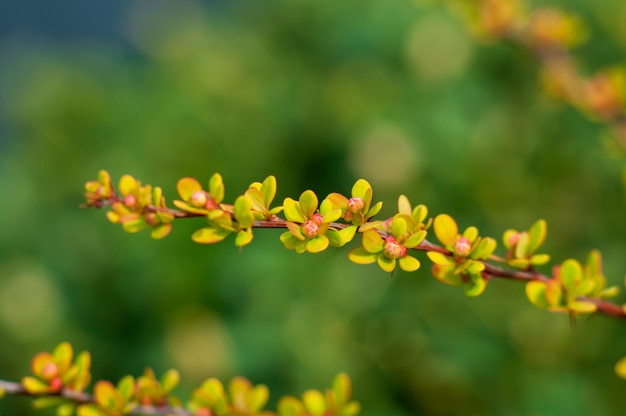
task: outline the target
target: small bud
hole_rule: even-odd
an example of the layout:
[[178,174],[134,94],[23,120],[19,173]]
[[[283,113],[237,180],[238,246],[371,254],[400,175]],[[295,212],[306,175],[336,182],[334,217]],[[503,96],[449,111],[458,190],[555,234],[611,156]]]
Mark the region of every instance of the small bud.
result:
[[219,204],[217,204],[213,198],[209,198],[206,202],[205,204],[205,208],[208,210],[214,210],[219,209]]
[[49,381],[49,383],[50,389],[54,392],[56,392],[60,391],[63,387],[63,383],[60,377],[56,377]]
[[124,198],[124,205],[129,208],[131,208],[135,207],[137,203],[137,199],[134,195],[130,194]]
[[383,252],[385,256],[392,259],[401,258],[405,256],[407,252],[407,248],[403,246],[397,242],[394,237],[388,236],[385,240],[383,248]]
[[323,223],[323,216],[318,213],[314,214],[313,214],[311,218],[312,221],[319,226],[320,225]]
[[319,230],[319,226],[315,221],[311,220],[307,220],[302,226],[301,229],[304,235],[308,238],[312,238],[316,236],[317,236]]
[[363,200],[359,197],[353,197],[348,200],[348,210],[354,213],[358,212],[359,211],[364,208],[365,205]]
[[463,237],[459,237],[454,246],[454,252],[460,256],[466,256],[470,254],[471,250],[471,244],[469,240],[467,238]]
[[145,214],[145,216],[144,217],[147,224],[153,227],[159,225],[160,222],[158,217],[156,213],[152,212]]
[[191,196],[189,201],[192,206],[196,207],[200,207],[204,206],[207,202],[207,197],[206,192],[202,191],[195,191]]
[[512,235],[508,240],[509,245],[513,247],[514,246],[516,245],[519,240],[520,236],[520,233],[516,233]]
[[56,364],[52,362],[49,362],[43,367],[41,375],[43,379],[47,380],[51,380],[58,376],[58,368]]

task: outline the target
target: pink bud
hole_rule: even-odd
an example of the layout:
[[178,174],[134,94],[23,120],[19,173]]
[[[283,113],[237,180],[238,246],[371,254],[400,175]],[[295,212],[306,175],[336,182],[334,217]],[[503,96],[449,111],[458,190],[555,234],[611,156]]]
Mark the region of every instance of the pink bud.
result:
[[311,218],[312,221],[319,226],[320,225],[323,223],[323,216],[318,213],[314,214],[313,214]]
[[393,236],[388,236],[385,240],[383,248],[383,252],[385,256],[392,259],[401,258],[405,256],[407,252],[407,248],[398,243]]
[[155,226],[159,224],[160,222],[156,213],[150,212],[152,213],[147,213],[144,217],[147,224],[154,227]]
[[520,233],[516,233],[512,235],[509,237],[508,242],[510,246],[515,246],[519,240],[520,236]]
[[467,238],[463,237],[459,237],[455,243],[454,248],[454,252],[460,256],[466,256],[470,254],[471,250],[471,244],[469,240]]
[[364,208],[364,201],[359,197],[353,197],[348,200],[348,210],[354,213],[358,212],[359,211]]
[[131,208],[135,207],[137,203],[137,199],[134,195],[130,194],[124,198],[124,205],[129,208]]
[[205,205],[207,201],[207,197],[206,192],[202,191],[195,191],[191,196],[189,201],[191,205],[195,206],[196,207],[201,207]]
[[219,209],[219,204],[217,204],[213,198],[210,198],[206,201],[205,208],[209,210],[214,210]]
[[57,365],[53,362],[49,362],[43,367],[41,375],[43,379],[47,380],[51,380],[58,376],[58,369]]
[[60,391],[63,387],[63,383],[61,379],[62,378],[56,377],[49,381],[49,384],[50,388],[53,392],[57,392]]
[[314,221],[312,220],[308,220],[302,225],[301,229],[304,235],[308,238],[311,238],[316,237],[319,231],[319,225]]

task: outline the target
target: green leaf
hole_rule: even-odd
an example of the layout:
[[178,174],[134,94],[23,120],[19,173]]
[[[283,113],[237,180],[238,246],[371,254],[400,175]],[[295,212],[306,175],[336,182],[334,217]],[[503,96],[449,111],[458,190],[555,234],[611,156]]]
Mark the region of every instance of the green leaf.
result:
[[45,396],[43,397],[39,397],[32,401],[32,407],[36,409],[43,409],[52,407],[57,406],[63,402],[62,398],[56,397]]
[[424,230],[420,230],[420,231],[414,233],[410,235],[403,245],[408,248],[414,248],[420,244],[425,238],[427,234],[428,233]]
[[534,254],[530,259],[530,264],[537,266],[545,264],[549,262],[550,260],[550,255],[546,254]]
[[151,238],[156,239],[161,239],[165,237],[171,232],[172,226],[171,224],[161,224],[154,227],[153,228],[151,232]]
[[329,238],[325,235],[319,235],[307,241],[306,246],[306,250],[310,253],[318,253],[324,251],[329,245]]
[[337,221],[342,215],[342,209],[333,209],[333,205],[331,201],[325,198],[320,205],[320,213],[323,218],[325,223],[329,223]]
[[59,406],[56,411],[57,416],[71,416],[74,414],[75,406],[73,403],[66,403]]
[[347,374],[343,373],[339,373],[333,381],[332,391],[334,392],[338,406],[342,406],[350,399],[351,395],[351,381]]
[[408,199],[405,195],[400,195],[398,199],[398,213],[406,214],[407,215],[411,216],[412,214],[411,209],[411,205]]
[[80,416],[102,416],[103,414],[99,411],[97,406],[92,404],[89,404],[85,405],[80,405],[77,410],[77,415]]
[[615,364],[615,371],[618,376],[624,379],[626,379],[626,357],[625,357],[621,359]]
[[380,267],[385,271],[391,273],[395,269],[396,263],[396,259],[391,259],[382,254],[379,254],[377,258],[377,262]]
[[52,354],[56,363],[58,367],[59,373],[63,373],[67,371],[70,367],[72,363],[73,354],[73,350],[71,346],[68,342],[62,342],[57,346]]
[[459,274],[454,274],[454,267],[435,265],[432,270],[433,272],[433,276],[439,281],[445,284],[457,287],[463,286],[464,282]]
[[519,236],[515,250],[515,257],[519,259],[525,259],[529,256],[528,245],[528,241],[529,237],[527,232],[521,232]]
[[476,276],[475,280],[473,279],[465,285],[464,289],[466,296],[471,297],[476,297],[483,293],[487,286],[487,282],[479,275],[474,275]]
[[467,238],[470,242],[474,242],[478,236],[478,230],[475,226],[471,226],[467,228],[466,229],[463,234],[463,237]]
[[520,270],[524,270],[528,269],[529,265],[529,260],[527,259],[512,259],[507,261],[507,264],[511,266]]
[[358,179],[353,186],[351,192],[352,196],[359,197],[363,200],[365,208],[369,207],[371,203],[372,197],[372,188],[370,184],[366,180],[362,179]]
[[139,190],[139,183],[135,178],[130,175],[125,175],[121,177],[119,183],[118,188],[121,194],[123,195],[136,194]]
[[218,173],[214,173],[210,179],[209,184],[209,192],[211,196],[212,196],[216,203],[220,203],[224,198],[225,188],[224,188],[222,176]]
[[504,246],[508,249],[510,249],[514,246],[510,243],[514,237],[518,234],[518,231],[511,229],[507,229],[503,234],[503,238],[502,238]]
[[486,259],[492,254],[495,249],[497,244],[496,240],[488,237],[484,237],[486,238],[481,239],[479,243],[475,247],[470,254],[470,258],[475,259]]
[[120,394],[122,398],[125,402],[130,400],[134,393],[135,387],[135,380],[132,376],[128,375],[122,378],[117,384],[117,389]]
[[294,397],[290,396],[286,396],[281,398],[278,404],[278,411],[281,416],[299,416],[304,413],[304,407],[300,401]]
[[543,282],[537,281],[531,281],[526,284],[525,289],[527,297],[532,304],[540,308],[546,308],[550,305],[546,298],[546,286]]
[[219,242],[223,240],[231,232],[222,228],[217,229],[210,227],[206,227],[200,229],[193,233],[192,238],[193,241],[198,243],[205,244],[211,244]]
[[342,240],[341,234],[336,230],[334,229],[328,229],[325,234],[328,237],[330,245],[334,247],[340,247],[344,245],[345,244]]
[[306,218],[310,219],[313,215],[317,209],[318,205],[318,199],[315,193],[310,190],[305,190],[301,195],[299,199],[299,203],[300,209],[302,213]]
[[280,239],[283,243],[285,247],[285,248],[290,250],[295,248],[295,247],[302,241],[298,239],[290,232],[288,231],[281,234]]
[[602,258],[601,253],[597,250],[592,250],[588,255],[585,263],[587,272],[589,275],[594,276],[602,275]]
[[382,251],[384,243],[383,238],[379,234],[379,233],[374,230],[367,230],[362,235],[362,245],[365,250],[370,253],[378,253]]
[[582,268],[579,262],[573,259],[568,259],[563,262],[560,269],[560,279],[564,286],[568,290],[569,295],[576,296],[578,283],[582,280],[583,274]]
[[346,244],[351,241],[354,237],[357,229],[357,227],[353,225],[354,226],[349,226],[337,232],[341,235],[342,246]]
[[283,203],[285,217],[286,217],[288,221],[291,221],[300,223],[304,223],[307,219],[303,213],[301,209],[300,204],[291,198],[287,197]]
[[455,263],[454,259],[443,254],[438,252],[430,251],[426,253],[428,254],[427,255],[433,263],[445,266],[452,265],[456,264]]
[[453,246],[455,244],[458,234],[458,228],[456,222],[449,215],[445,214],[440,214],[435,218],[434,223],[434,228],[435,234],[441,243],[448,248]]
[[379,254],[370,253],[361,247],[352,249],[348,254],[348,257],[351,262],[358,264],[371,264],[375,262]]
[[247,403],[250,410],[254,412],[261,410],[266,404],[269,398],[269,390],[267,386],[263,385],[257,385],[249,392]]
[[186,177],[179,180],[177,184],[177,190],[181,198],[185,201],[189,201],[192,195],[197,191],[202,191],[202,187],[200,183],[195,179],[190,177]]
[[239,247],[242,247],[249,244],[253,239],[253,233],[251,228],[247,229],[241,230],[236,234],[235,239],[235,245]]
[[250,228],[254,223],[254,217],[251,212],[252,206],[252,202],[247,196],[243,195],[237,198],[234,205],[234,210],[233,214],[238,223],[240,228]]
[[41,381],[33,377],[23,377],[21,381],[22,386],[31,394],[37,394],[42,393],[48,391],[49,386]]
[[261,192],[263,193],[265,200],[265,205],[269,208],[271,204],[275,197],[277,189],[277,182],[275,176],[269,175],[263,182],[261,188]]
[[382,208],[383,204],[384,203],[380,201],[375,204],[372,207],[366,214],[365,217],[366,220],[371,218],[378,214]]
[[398,259],[399,267],[405,271],[410,272],[417,271],[420,267],[420,261],[415,258],[409,255],[407,255],[403,257]]
[[412,216],[414,220],[417,224],[423,223],[423,222],[426,218],[428,214],[428,210],[426,206],[422,204],[420,204],[413,209]]
[[250,200],[252,208],[256,211],[265,214],[267,213],[267,208],[265,204],[264,197],[260,190],[254,188],[250,188],[244,193]]
[[391,233],[394,237],[399,238],[403,236],[407,233],[407,223],[405,219],[397,215],[393,218],[391,225],[391,230],[390,228]]
[[598,307],[594,304],[590,302],[578,301],[572,301],[568,303],[568,309],[575,312],[582,313],[592,313],[596,311]]
[[163,389],[166,393],[171,392],[178,384],[180,380],[180,376],[177,370],[171,369],[161,377],[160,382]]
[[111,383],[107,381],[98,381],[94,387],[94,398],[97,404],[108,410],[114,410],[122,409],[124,404],[121,396],[119,393]]
[[307,390],[303,395],[303,401],[308,411],[314,416],[320,416],[326,411],[324,396],[319,391],[313,390]]
[[528,232],[529,237],[528,244],[528,253],[534,253],[541,245],[544,241],[547,233],[547,225],[545,220],[541,219],[534,223],[531,227]]

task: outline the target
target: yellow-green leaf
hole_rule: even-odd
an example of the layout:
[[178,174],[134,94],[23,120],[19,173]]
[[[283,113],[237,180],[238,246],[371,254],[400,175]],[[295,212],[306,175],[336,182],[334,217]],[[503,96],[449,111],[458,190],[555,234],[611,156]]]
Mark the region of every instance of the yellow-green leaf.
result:
[[379,254],[370,253],[361,247],[352,249],[348,254],[348,257],[351,262],[358,264],[371,264],[375,262]]
[[529,237],[528,242],[528,253],[534,253],[544,241],[547,233],[547,224],[545,220],[541,219],[533,224],[530,228],[528,232]]
[[383,238],[379,235],[377,231],[373,230],[367,230],[362,235],[362,245],[365,250],[370,253],[377,253],[382,251],[384,243]]
[[161,378],[160,382],[163,389],[167,394],[174,389],[178,384],[180,380],[180,376],[177,370],[173,369],[168,370]]
[[306,242],[306,250],[310,253],[318,253],[324,251],[329,245],[329,238],[325,235],[319,235],[311,239]]
[[150,234],[153,239],[161,239],[165,237],[171,232],[172,226],[171,224],[161,224],[152,228],[151,234]]
[[191,197],[196,191],[202,191],[202,186],[195,178],[186,177],[179,180],[177,184],[177,190],[180,196],[184,201],[188,201]]
[[324,397],[319,391],[313,390],[307,390],[303,395],[303,401],[308,411],[314,416],[321,416],[324,412],[326,410]]
[[215,202],[219,203],[223,200],[224,196],[225,190],[222,177],[219,173],[214,173],[210,179],[209,184],[209,192],[215,201]]
[[287,197],[283,203],[284,213],[287,220],[299,223],[303,223],[306,221],[306,217],[304,215],[298,202],[297,202],[291,198]]
[[543,282],[537,281],[531,281],[526,284],[525,290],[527,297],[531,303],[540,308],[548,308],[549,304],[546,298],[546,286]]
[[310,190],[305,190],[301,195],[299,199],[300,210],[305,217],[310,219],[313,215],[317,209],[318,205],[318,199],[315,193]]
[[440,214],[435,218],[434,223],[434,228],[435,234],[439,240],[443,244],[447,247],[451,247],[455,244],[458,234],[458,228],[456,223],[453,218],[446,214]]
[[409,255],[407,255],[403,257],[398,259],[399,267],[405,271],[410,272],[417,271],[420,267],[420,262],[415,258]]
[[626,379],[626,357],[625,357],[621,359],[615,364],[615,371],[618,376],[624,379]]
[[451,258],[441,253],[432,251],[428,251],[427,255],[433,263],[445,266],[455,264],[454,260]]
[[381,254],[382,255],[378,255],[377,260],[378,265],[385,271],[391,273],[395,269],[396,265],[396,259],[391,259]]
[[275,197],[277,189],[277,182],[275,176],[269,175],[263,182],[261,188],[261,192],[263,193],[265,200],[265,204],[268,208]]
[[192,238],[193,241],[198,243],[205,244],[210,244],[220,242],[231,232],[222,228],[218,229],[210,227],[206,227],[200,229],[193,233]]

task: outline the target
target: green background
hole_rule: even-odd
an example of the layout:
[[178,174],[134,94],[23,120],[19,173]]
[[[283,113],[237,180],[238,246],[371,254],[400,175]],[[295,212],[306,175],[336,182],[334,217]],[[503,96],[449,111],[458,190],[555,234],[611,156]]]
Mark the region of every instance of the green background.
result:
[[[104,167],[116,179],[127,172],[152,185],[162,185],[170,203],[179,177],[194,176],[204,184],[215,171],[224,175],[227,201],[232,201],[252,183],[274,173],[278,180],[278,201],[311,188],[322,197],[331,192],[348,193],[356,178],[366,178],[374,187],[374,199],[386,202],[381,217],[392,215],[399,193],[428,206],[431,214],[448,213],[463,227],[474,225],[497,240],[507,228],[526,229],[538,218],[546,219],[549,231],[545,249],[557,263],[571,257],[583,260],[591,248],[602,250],[608,281],[621,287],[626,266],[625,200],[621,177],[625,156],[615,151],[605,129],[540,91],[537,64],[527,52],[503,44],[484,45],[469,36],[460,20],[440,5],[394,0],[351,0],[336,2],[274,0],[203,3],[150,1],[131,3],[119,29],[127,45],[122,47],[104,37],[66,37],[60,40],[5,34],[0,52],[0,379],[17,380],[28,373],[30,357],[65,340],[92,353],[94,378],[115,380],[151,365],[158,374],[176,367],[184,379],[178,393],[185,401],[204,378],[243,375],[270,386],[272,406],[279,396],[327,386],[338,371],[349,372],[364,415],[613,415],[626,413],[626,382],[613,374],[614,363],[626,354],[626,325],[608,318],[581,319],[573,330],[567,317],[533,308],[526,300],[522,283],[493,281],[482,298],[466,299],[461,290],[439,284],[430,275],[427,257],[418,255],[424,267],[415,273],[395,272],[391,277],[374,266],[357,266],[346,259],[347,248],[300,256],[282,249],[279,230],[257,230],[253,243],[240,253],[229,240],[213,247],[195,244],[188,238],[203,220],[177,221],[169,237],[153,242],[147,232],[131,236],[107,221],[103,211],[80,209],[84,183]],[[588,24],[591,40],[574,53],[587,73],[606,65],[623,63],[626,49],[625,6],[621,0],[552,2],[578,14]],[[0,414],[31,414],[29,399],[9,396],[0,401]]]

